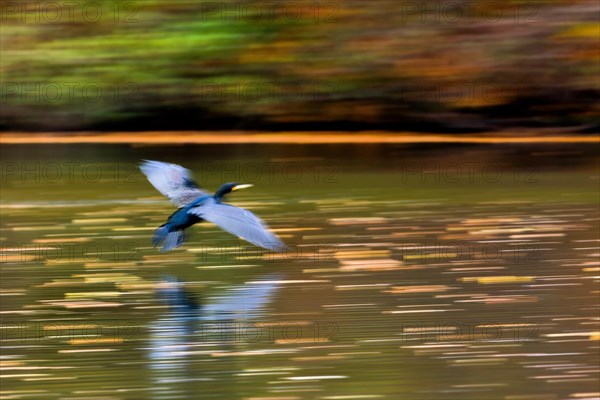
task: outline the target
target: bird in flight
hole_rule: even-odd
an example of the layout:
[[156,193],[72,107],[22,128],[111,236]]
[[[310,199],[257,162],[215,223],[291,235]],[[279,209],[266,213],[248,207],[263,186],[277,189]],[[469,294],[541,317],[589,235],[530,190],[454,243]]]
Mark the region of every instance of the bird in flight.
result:
[[230,192],[251,187],[251,184],[225,183],[212,195],[199,187],[192,178],[191,172],[180,165],[156,161],[145,160],[140,164],[140,169],[154,187],[179,208],[168,218],[166,223],[155,230],[151,243],[156,247],[162,244],[161,251],[168,251],[181,246],[185,239],[185,229],[194,224],[204,221],[212,222],[224,230],[257,246],[273,251],[284,251],[287,247],[275,234],[271,232],[264,222],[250,211],[223,203],[223,197]]

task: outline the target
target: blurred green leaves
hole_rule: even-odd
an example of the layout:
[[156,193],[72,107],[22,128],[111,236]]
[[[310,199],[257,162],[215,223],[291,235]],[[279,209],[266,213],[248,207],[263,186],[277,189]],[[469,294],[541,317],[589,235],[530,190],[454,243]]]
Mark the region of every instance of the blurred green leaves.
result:
[[[304,128],[300,123],[316,127],[353,128],[485,130],[526,125],[590,125],[598,122],[598,23],[594,19],[599,6],[593,1],[558,2],[496,1],[463,2],[449,1],[294,1],[273,3],[247,0],[207,2],[138,0],[32,1],[4,1],[1,6],[1,125],[6,129],[58,129],[131,128],[142,116],[151,129],[154,110],[161,109],[160,118],[168,120],[170,115],[230,116],[232,120],[251,117],[245,129]],[[233,128],[226,119],[215,127]],[[203,129],[196,121],[189,128]]]

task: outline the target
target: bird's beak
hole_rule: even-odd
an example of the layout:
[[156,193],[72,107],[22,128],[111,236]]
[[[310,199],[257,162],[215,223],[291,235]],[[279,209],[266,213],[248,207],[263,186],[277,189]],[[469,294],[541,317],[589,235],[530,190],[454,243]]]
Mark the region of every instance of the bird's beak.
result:
[[237,185],[232,188],[232,191],[241,190],[239,189],[244,189],[254,186],[251,184],[239,184],[241,185]]

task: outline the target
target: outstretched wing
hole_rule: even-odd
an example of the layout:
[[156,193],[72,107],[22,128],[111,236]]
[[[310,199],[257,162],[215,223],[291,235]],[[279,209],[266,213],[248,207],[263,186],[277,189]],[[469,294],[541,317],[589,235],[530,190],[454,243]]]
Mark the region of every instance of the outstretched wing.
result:
[[269,229],[263,221],[248,210],[226,204],[213,201],[207,201],[200,206],[192,208],[189,212],[198,216],[217,225],[224,230],[249,242],[255,245],[272,251],[276,251],[280,252],[286,250],[286,245],[273,233]]
[[190,171],[176,164],[167,163],[156,161],[144,160],[140,166],[140,170],[144,173],[151,184],[160,192],[171,200],[176,206],[181,207],[188,204],[199,197],[209,195],[197,186],[193,179]]

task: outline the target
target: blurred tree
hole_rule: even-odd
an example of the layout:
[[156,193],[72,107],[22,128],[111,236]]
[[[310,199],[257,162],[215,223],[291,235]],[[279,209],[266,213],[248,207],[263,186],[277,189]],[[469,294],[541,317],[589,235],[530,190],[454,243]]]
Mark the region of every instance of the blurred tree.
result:
[[361,2],[350,0],[328,1],[300,0],[276,3],[245,0],[229,0],[216,2],[137,0],[88,0],[81,2],[20,0],[1,3],[1,121],[3,129],[50,130],[109,129],[375,129],[457,131],[486,130],[518,126],[597,126],[599,112],[600,32],[597,1],[450,1],[442,0]]

